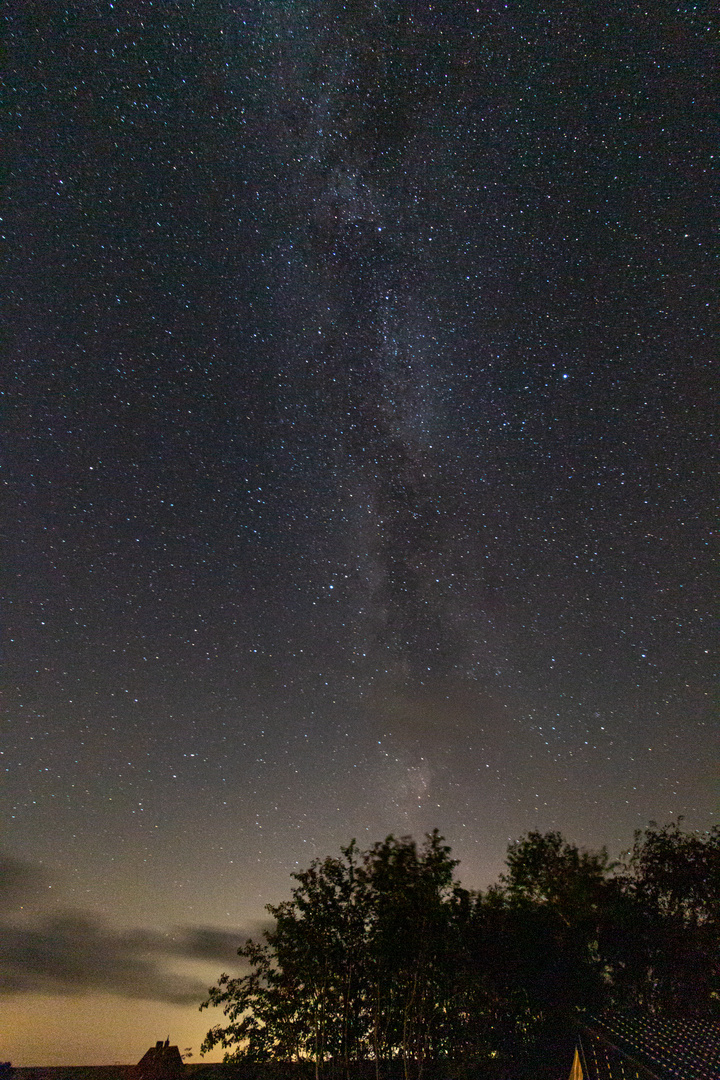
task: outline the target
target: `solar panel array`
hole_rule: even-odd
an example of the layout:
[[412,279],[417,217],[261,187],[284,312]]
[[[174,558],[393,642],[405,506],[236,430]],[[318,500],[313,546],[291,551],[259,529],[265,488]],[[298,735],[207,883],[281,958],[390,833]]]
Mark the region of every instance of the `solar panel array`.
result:
[[591,1080],[720,1080],[720,1023],[700,1020],[607,1014],[590,1022],[580,1038],[580,1053],[584,1076]]

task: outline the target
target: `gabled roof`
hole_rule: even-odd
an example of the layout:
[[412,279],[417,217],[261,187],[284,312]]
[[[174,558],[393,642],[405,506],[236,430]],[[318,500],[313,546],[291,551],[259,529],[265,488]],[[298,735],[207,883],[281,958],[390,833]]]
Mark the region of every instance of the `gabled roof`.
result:
[[720,1076],[720,1022],[612,1013],[590,1020],[579,1035],[576,1058],[573,1068],[573,1080],[683,1080],[718,1080]]
[[143,1057],[136,1067],[136,1074],[137,1080],[171,1080],[185,1073],[181,1055],[177,1046],[169,1046],[169,1040],[165,1043],[159,1041],[145,1053]]

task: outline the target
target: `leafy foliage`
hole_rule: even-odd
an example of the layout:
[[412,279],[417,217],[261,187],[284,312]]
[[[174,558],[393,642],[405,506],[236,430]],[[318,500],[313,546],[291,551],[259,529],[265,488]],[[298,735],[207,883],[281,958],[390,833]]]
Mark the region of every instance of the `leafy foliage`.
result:
[[704,835],[684,833],[678,823],[659,828],[652,822],[621,864],[609,862],[606,852],[583,852],[556,833],[531,832],[508,849],[506,874],[484,894],[465,891],[453,877],[457,863],[437,830],[427,836],[421,850],[410,837],[390,838],[361,853],[353,841],[338,857],[318,860],[296,877],[291,899],[268,909],[275,922],[262,943],[248,941],[238,950],[250,972],[235,979],[223,974],[201,1007],[221,1006],[226,1022],[209,1030],[202,1050],[224,1047],[227,1060],[305,1062],[321,1075],[350,1077],[370,1068],[375,1076],[422,1080],[423,1074],[543,1076],[584,1014],[612,1006],[639,1006],[650,1012],[669,1010],[710,1017],[720,1012],[720,832],[716,829]]

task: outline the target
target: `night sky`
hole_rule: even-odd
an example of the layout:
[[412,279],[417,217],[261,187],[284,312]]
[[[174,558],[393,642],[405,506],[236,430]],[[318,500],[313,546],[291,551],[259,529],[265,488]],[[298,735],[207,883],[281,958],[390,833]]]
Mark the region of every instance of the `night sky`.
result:
[[7,11],[10,149],[5,221],[10,364],[4,366],[5,540],[0,898],[0,1058],[23,1064],[134,1062],[159,1037],[195,1050],[215,1017],[196,1008],[245,935],[263,923],[265,904],[289,897],[292,872],[346,844],[439,828],[453,847],[463,885],[483,888],[500,874],[507,843],[532,828],[559,829],[571,840],[618,854],[650,819],[704,829],[718,821],[718,725],[713,703],[717,480],[715,448],[716,284],[710,202],[715,150],[712,39],[706,5],[555,4],[398,0],[81,0],[69,7],[14,0]]

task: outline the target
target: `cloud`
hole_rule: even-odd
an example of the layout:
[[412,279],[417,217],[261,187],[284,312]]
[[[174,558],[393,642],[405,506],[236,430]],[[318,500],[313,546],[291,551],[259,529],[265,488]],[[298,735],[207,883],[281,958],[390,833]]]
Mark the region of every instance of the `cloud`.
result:
[[169,971],[168,964],[177,959],[215,961],[227,968],[238,966],[237,948],[247,934],[205,927],[186,927],[169,934],[141,929],[119,933],[88,913],[70,911],[38,917],[29,925],[0,925],[0,995],[34,992],[72,994],[92,991],[112,993],[129,998],[154,1000],[172,1004],[200,1003],[207,995],[207,983],[196,976]]
[[14,857],[0,853],[0,912],[13,908],[21,901],[36,894],[47,882],[46,874],[36,865]]
[[250,935],[245,932],[223,930],[211,927],[187,927],[179,929],[175,955],[186,957],[190,959],[213,961],[228,964],[238,964],[237,949]]
[[172,970],[177,961],[203,961],[218,964],[218,971],[238,968],[237,948],[249,935],[245,931],[203,926],[177,927],[167,932],[141,928],[118,931],[90,913],[74,910],[49,913],[36,912],[22,921],[17,920],[17,907],[38,893],[47,883],[47,875],[35,865],[0,853],[0,995],[29,993],[72,994],[103,991],[129,998],[153,1000],[171,1004],[199,1004],[207,995],[207,982],[194,975]]

